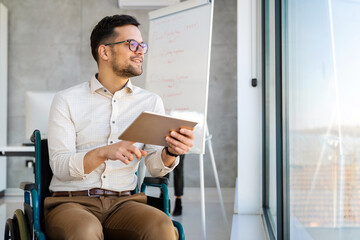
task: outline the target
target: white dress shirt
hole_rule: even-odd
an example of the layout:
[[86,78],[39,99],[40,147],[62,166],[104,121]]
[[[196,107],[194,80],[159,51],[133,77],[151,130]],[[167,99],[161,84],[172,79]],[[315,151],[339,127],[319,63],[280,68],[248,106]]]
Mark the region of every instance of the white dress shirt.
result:
[[[112,94],[98,81],[95,75],[89,81],[59,92],[55,95],[50,112],[48,128],[48,140],[50,160],[50,165],[53,172],[53,176],[50,186],[50,191],[72,191],[85,190],[93,188],[100,188],[117,191],[133,190],[137,184],[137,177],[135,173],[138,169],[139,161],[135,156],[128,166],[120,160],[107,160],[89,174],[85,174],[83,162],[85,154],[92,149],[118,142],[118,137],[142,111],[149,111],[164,114],[164,108],[162,100],[158,95],[132,85],[130,79],[124,88]],[[158,146],[135,143],[136,147],[148,152],[144,162],[152,176],[163,176],[174,169],[179,161],[178,157],[170,168],[164,166],[161,156],[162,147]]]

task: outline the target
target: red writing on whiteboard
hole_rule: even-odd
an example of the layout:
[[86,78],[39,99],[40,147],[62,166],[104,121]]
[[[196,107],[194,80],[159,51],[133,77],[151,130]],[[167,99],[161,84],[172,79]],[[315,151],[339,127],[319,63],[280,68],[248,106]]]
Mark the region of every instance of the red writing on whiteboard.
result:
[[190,78],[186,75],[181,75],[183,76],[178,76],[176,77],[177,81],[180,81]]
[[178,55],[184,53],[184,50],[180,49],[179,50],[167,51],[162,52],[161,56],[164,57],[169,56],[173,56]]
[[163,82],[172,82],[176,81],[172,78],[168,78],[170,79],[162,79]]
[[172,64],[174,61],[176,56],[177,56],[184,53],[185,51],[181,49],[177,49],[179,50],[167,51],[165,51],[160,54],[160,57],[166,58],[164,60],[166,64]]
[[184,107],[182,108],[177,108],[174,110],[179,111],[188,111],[189,109],[189,107]]
[[168,19],[164,20],[161,20],[155,23],[155,26],[163,25],[168,23],[171,21]]
[[172,31],[167,31],[167,30],[164,32],[165,36],[170,37],[178,35],[180,35],[180,31],[176,30]]
[[165,32],[164,30],[164,37],[169,40],[167,41],[170,43],[176,42],[175,41],[180,37],[181,33],[181,32],[177,30],[170,31],[166,30]]
[[165,108],[165,112],[168,113],[172,111],[172,110],[179,111],[189,111],[190,110],[189,107],[182,107],[180,108],[174,108],[176,109],[170,108]]
[[167,97],[173,97],[180,96],[184,93],[182,92],[178,92],[176,93],[172,93],[167,95]]
[[198,27],[198,24],[196,23],[192,23],[194,24],[189,24],[185,26],[185,28],[186,30],[190,30],[194,29]]

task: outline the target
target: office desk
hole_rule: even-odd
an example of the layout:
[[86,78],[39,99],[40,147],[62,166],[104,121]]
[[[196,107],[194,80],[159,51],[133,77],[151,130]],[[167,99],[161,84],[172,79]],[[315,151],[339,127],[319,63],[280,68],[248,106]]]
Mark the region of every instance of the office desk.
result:
[[29,146],[16,145],[12,146],[0,146],[0,164],[1,168],[0,181],[0,196],[4,196],[4,194],[6,187],[6,173],[7,171],[5,157],[17,156],[22,157],[35,157],[35,147],[33,146]]
[[1,146],[0,149],[0,157],[3,156],[24,156],[35,157],[35,147],[33,146],[27,146],[16,145],[12,146]]

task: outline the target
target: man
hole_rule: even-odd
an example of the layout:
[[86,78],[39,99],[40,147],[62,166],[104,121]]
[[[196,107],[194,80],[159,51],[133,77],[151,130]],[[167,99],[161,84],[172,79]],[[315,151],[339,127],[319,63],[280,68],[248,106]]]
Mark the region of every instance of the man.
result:
[[152,176],[163,176],[174,169],[179,162],[177,155],[184,154],[193,146],[194,133],[190,130],[182,129],[178,132],[172,132],[167,138],[168,148],[116,140],[122,131],[143,111],[164,113],[163,103],[159,96],[132,85],[130,77],[141,75],[144,55],[147,51],[147,46],[143,41],[137,20],[128,15],[115,15],[101,20],[92,31],[91,38],[92,54],[98,65],[98,73],[93,76],[90,81],[59,92],[54,98],[50,113],[48,135],[50,165],[54,174],[50,186],[52,196],[45,199],[44,205],[46,234],[52,239],[177,239],[177,234],[169,217],[161,211],[146,204],[146,196],[142,193],[131,195],[130,191],[136,187],[137,181],[136,173],[140,158],[145,155],[145,163]]

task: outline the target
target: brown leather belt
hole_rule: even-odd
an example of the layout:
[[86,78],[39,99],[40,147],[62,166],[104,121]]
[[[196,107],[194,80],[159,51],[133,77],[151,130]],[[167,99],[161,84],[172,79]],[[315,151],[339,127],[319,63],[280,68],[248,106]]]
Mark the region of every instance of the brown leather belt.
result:
[[54,197],[63,197],[82,196],[99,197],[102,196],[129,196],[131,195],[130,191],[125,191],[119,192],[102,189],[96,188],[93,189],[80,191],[71,191],[53,192],[52,195]]

